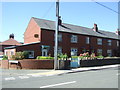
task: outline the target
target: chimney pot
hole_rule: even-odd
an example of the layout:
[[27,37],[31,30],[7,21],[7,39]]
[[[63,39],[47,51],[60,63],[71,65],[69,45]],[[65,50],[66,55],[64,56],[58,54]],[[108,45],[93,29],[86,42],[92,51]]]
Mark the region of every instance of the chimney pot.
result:
[[96,32],[98,32],[98,29],[97,24],[94,23],[94,28],[92,29]]
[[11,38],[14,39],[14,34],[10,34],[9,36],[10,40]]

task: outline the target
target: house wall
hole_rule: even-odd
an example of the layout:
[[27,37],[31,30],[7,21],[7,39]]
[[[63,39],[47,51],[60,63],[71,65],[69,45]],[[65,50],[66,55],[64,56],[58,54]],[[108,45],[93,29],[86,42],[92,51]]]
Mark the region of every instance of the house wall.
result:
[[[116,51],[118,47],[117,46],[117,40],[111,39],[103,38],[102,37],[103,41],[102,45],[98,45],[97,42],[97,38],[101,38],[99,37],[90,36],[77,34],[63,32],[59,32],[62,33],[62,42],[59,42],[59,46],[62,47],[62,52],[65,53],[70,56],[71,54],[70,52],[71,48],[77,48],[78,50],[78,55],[83,52],[81,51],[84,49],[91,51],[94,50],[97,56],[97,49],[101,49],[104,51],[102,52],[104,56],[107,56],[107,51],[108,49],[112,50],[112,54],[115,55],[114,53],[115,49]],[[49,52],[53,57],[54,53],[53,55],[54,51],[53,53],[54,49],[54,31],[50,30],[42,30],[41,35],[41,44],[44,45],[48,45],[50,46],[50,50]],[[78,42],[76,43],[71,43],[71,35],[77,35],[78,37]],[[86,37],[90,37],[90,44],[86,44]],[[108,46],[108,42],[106,41],[111,40],[112,40],[112,45],[110,46]]]
[[[4,55],[7,55],[9,60],[10,58],[11,60],[11,56],[14,55],[15,55],[16,51],[16,49],[5,49],[4,51]],[[12,52],[12,53],[11,54],[11,52]]]
[[34,55],[35,59],[36,57],[41,55],[41,44],[39,43],[35,44],[25,45],[17,47],[16,48],[16,52],[23,51],[34,51]]
[[[40,28],[34,20],[32,17],[28,25],[28,27],[27,27],[25,32],[24,35],[24,44],[35,42],[41,41],[41,29]],[[37,36],[39,37],[35,37],[35,34],[39,35]]]
[[[115,54],[115,52],[113,51],[117,50],[118,46],[117,48],[117,40],[111,39],[112,41],[112,45],[110,46],[108,46],[107,40],[110,40],[106,38],[103,38],[103,42],[102,45],[98,45],[97,42],[97,38],[100,38],[98,37],[91,36],[76,34],[64,32],[59,32],[62,33],[62,42],[59,42],[59,46],[62,47],[62,53],[65,54],[65,53],[69,56],[71,56],[71,48],[76,48],[78,49],[78,53],[76,54],[81,55],[79,54],[83,53],[83,49],[89,50],[91,52],[93,49],[95,53],[97,56],[97,49],[102,49],[103,51],[103,56],[107,56],[107,51],[108,49],[112,50],[113,57]],[[34,58],[38,57],[36,56],[41,56],[42,54],[42,47],[40,46],[45,45],[50,46],[50,48],[48,52],[48,56],[50,54],[52,56],[54,56],[54,31],[52,30],[42,30],[41,33],[41,42],[37,43],[33,43],[32,45],[32,43],[27,45],[23,45],[16,47],[16,52],[23,51],[34,51]],[[78,37],[78,42],[76,43],[71,43],[71,35],[77,35]],[[90,44],[86,44],[86,37],[90,37]],[[30,41],[25,41],[28,42]],[[10,49],[5,49],[8,50]]]
[[14,46],[12,45],[0,45],[0,55],[3,55],[4,53],[4,48],[7,47]]

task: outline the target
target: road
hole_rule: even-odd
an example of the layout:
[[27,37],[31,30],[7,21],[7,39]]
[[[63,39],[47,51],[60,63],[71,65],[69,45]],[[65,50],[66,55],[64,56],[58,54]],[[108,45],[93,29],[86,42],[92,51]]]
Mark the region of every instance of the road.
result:
[[[12,75],[11,76],[7,74],[3,75],[2,80],[2,88],[118,88],[118,77],[120,74],[118,71],[118,67],[116,67],[112,68],[99,70],[95,70],[80,72],[66,74],[58,75],[39,76],[31,76],[27,75],[28,72],[23,71],[23,73],[21,74],[19,73],[18,75],[17,73]],[[31,71],[34,72],[39,72],[37,71]]]

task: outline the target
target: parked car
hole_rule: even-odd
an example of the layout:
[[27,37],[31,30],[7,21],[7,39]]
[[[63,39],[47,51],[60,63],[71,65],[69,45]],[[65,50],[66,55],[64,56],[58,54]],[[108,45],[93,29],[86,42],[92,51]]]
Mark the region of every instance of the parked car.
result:
[[0,55],[0,60],[4,59],[3,58],[3,55]]

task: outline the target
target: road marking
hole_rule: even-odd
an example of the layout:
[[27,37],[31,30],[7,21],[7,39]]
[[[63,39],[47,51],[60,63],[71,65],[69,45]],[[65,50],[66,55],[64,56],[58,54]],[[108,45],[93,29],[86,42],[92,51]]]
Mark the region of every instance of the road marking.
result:
[[10,78],[5,78],[5,80],[15,80],[15,78],[13,77],[8,77]]
[[45,75],[48,76],[54,76],[56,74],[47,74],[49,75]]
[[74,83],[76,83],[76,81],[70,81],[72,82],[67,82],[56,84],[44,86],[39,87],[41,88],[45,88],[57,86],[62,85]]
[[19,76],[20,79],[24,79],[29,78],[28,76]]
[[32,75],[32,77],[44,77],[41,75]]

